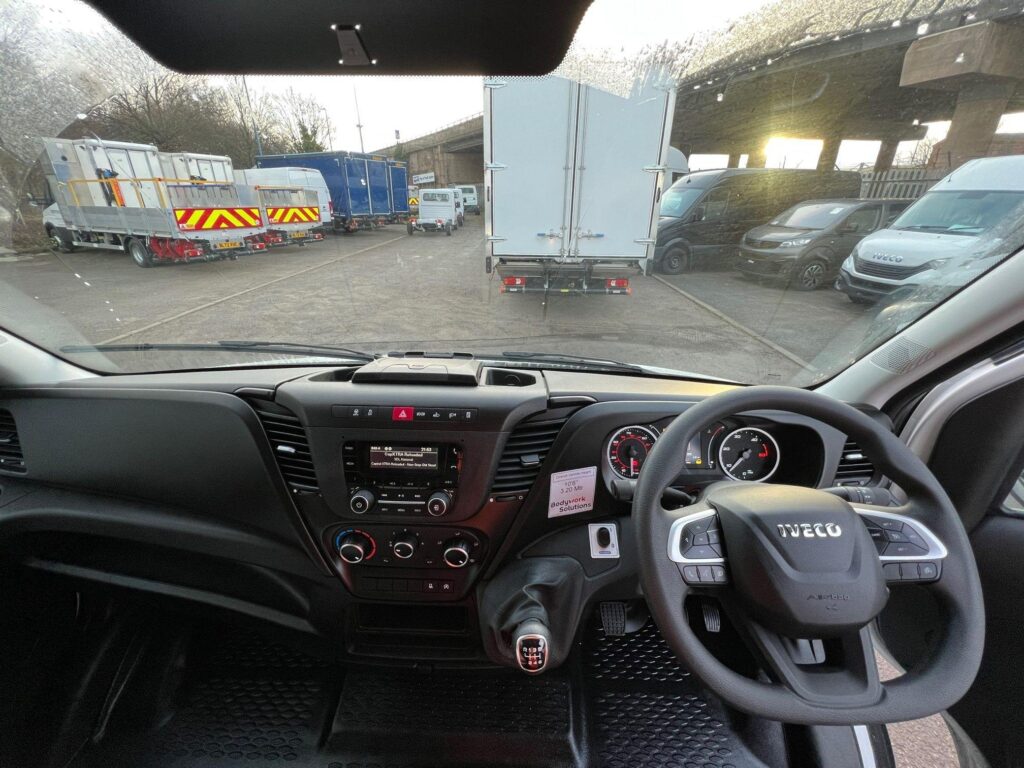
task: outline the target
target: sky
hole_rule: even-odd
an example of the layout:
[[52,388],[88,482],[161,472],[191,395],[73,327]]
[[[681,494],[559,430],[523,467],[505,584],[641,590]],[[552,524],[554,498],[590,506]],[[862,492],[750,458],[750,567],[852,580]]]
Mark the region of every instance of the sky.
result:
[[[250,90],[278,93],[291,88],[315,96],[325,107],[333,128],[330,139],[331,149],[371,151],[393,145],[398,130],[404,142],[482,112],[482,78],[474,77],[338,76],[279,77],[248,76]],[[630,59],[645,47],[665,42],[683,42],[694,33],[724,29],[731,21],[766,4],[766,0],[717,0],[711,4],[670,0],[595,0],[579,27],[573,45],[581,53],[601,53],[604,57]],[[815,167],[821,142],[773,137],[767,148],[768,167]],[[53,23],[77,28],[104,27],[109,22],[79,0],[35,0]],[[877,142],[846,142],[842,145],[837,164],[846,169],[873,162],[878,149]],[[1024,114],[1004,116],[1000,132],[1024,131]],[[723,156],[707,155],[691,158],[691,168],[724,166]],[[948,128],[948,123],[929,124],[929,138],[940,139]],[[356,123],[362,123],[362,145]]]

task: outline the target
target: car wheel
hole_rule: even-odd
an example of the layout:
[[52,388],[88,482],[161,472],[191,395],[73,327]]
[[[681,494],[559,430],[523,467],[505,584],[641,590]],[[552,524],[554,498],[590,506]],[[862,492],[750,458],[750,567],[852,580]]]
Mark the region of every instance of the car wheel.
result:
[[666,252],[661,263],[661,271],[666,274],[678,274],[687,271],[691,268],[690,250],[683,246],[675,246]]
[[75,249],[70,234],[66,229],[57,227],[47,226],[46,231],[53,247],[61,253],[72,253]]
[[452,224],[448,223],[445,228],[445,232],[447,236],[451,236],[452,232]]
[[798,265],[793,274],[790,282],[792,287],[800,291],[812,291],[817,290],[827,284],[828,272],[828,263],[820,257],[813,257]]
[[127,249],[129,254],[138,267],[147,268],[152,266],[152,255],[147,246],[141,240],[133,239],[129,241]]

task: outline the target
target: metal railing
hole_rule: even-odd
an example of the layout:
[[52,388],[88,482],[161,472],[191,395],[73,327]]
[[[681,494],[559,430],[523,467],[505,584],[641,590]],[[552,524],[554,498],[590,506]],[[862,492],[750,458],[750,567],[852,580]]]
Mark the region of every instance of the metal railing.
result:
[[916,199],[920,197],[938,181],[946,175],[947,171],[919,168],[895,168],[884,172],[867,171],[861,173],[861,198],[872,199]]

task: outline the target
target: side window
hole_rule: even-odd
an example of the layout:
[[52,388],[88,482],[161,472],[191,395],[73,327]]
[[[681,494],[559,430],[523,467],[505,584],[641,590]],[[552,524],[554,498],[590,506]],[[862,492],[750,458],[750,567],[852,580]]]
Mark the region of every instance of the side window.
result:
[[869,206],[859,209],[848,216],[843,226],[844,231],[848,231],[855,234],[866,234],[874,230],[877,224],[881,210],[881,206]]
[[887,207],[887,209],[884,227],[889,227],[902,212],[908,207],[909,203],[890,203]]
[[734,196],[733,192],[728,188],[723,187],[711,190],[709,193],[699,205],[697,219],[700,221],[715,221],[724,217],[729,209],[730,201]]
[[1010,514],[1024,516],[1024,473],[1015,482],[1003,504],[1004,511]]

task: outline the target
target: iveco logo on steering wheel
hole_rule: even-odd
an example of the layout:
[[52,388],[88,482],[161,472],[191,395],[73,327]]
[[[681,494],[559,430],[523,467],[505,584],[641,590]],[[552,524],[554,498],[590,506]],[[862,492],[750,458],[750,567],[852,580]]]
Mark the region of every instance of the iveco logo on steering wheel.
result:
[[782,538],[835,538],[841,536],[842,532],[840,525],[833,523],[818,523],[782,524],[778,524],[777,528]]

